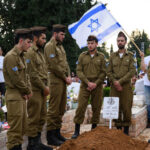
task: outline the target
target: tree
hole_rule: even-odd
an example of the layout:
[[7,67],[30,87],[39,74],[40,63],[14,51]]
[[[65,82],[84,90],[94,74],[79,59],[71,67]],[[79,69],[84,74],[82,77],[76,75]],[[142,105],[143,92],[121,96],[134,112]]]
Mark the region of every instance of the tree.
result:
[[113,45],[111,43],[110,53],[113,53]]
[[[2,0],[4,1],[0,1],[0,45],[3,49],[5,54],[9,50],[13,47],[14,43],[13,36],[14,29],[19,28],[25,27],[40,26],[44,26],[48,27],[48,32],[47,36],[49,40],[51,36],[52,35],[51,31],[53,23],[54,24],[59,24],[57,23],[63,24],[67,26],[72,23],[78,20],[87,10],[91,8],[92,4],[91,5],[92,0],[86,0],[84,4],[82,1],[72,0]],[[71,70],[75,72],[76,65],[75,61],[76,63],[79,53],[81,52],[77,45],[76,46],[75,40],[73,40],[68,32],[66,34],[65,42],[64,40],[64,45]]]
[[[150,43],[150,38],[149,40],[148,36],[144,31],[143,29],[142,33],[138,30],[134,31],[133,31],[131,35],[131,37],[139,48],[141,48],[141,44],[143,41],[144,45],[144,50],[145,56],[150,55],[149,47]],[[128,50],[133,52],[133,54],[136,50],[136,53],[137,65],[140,66],[140,61],[141,61],[139,53],[138,53],[136,48],[132,42],[130,41],[128,44]]]
[[[141,43],[144,42],[144,53],[147,54],[148,52],[147,53],[150,43],[150,38],[149,40],[148,36],[144,31],[143,29],[142,33],[138,30],[135,31],[133,31],[131,35],[131,37],[139,48],[141,49]],[[133,52],[134,51],[136,50],[137,52],[137,50],[133,43],[130,41],[128,44],[128,50]],[[140,53],[137,53],[137,57],[140,57],[139,54]]]

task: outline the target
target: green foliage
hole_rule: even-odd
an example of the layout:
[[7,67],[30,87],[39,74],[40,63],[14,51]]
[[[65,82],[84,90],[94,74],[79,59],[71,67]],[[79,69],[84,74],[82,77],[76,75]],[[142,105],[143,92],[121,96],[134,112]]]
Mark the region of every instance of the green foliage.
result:
[[[148,49],[150,44],[150,38],[149,40],[148,36],[144,31],[143,29],[142,33],[138,30],[135,31],[133,31],[131,35],[131,37],[139,48],[141,49],[141,43],[144,42],[144,52],[146,55],[150,53],[149,51],[148,53]],[[130,41],[128,44],[128,50],[134,52],[132,51],[137,51],[137,50],[133,43]],[[138,51],[137,53],[137,57],[140,57]]]
[[103,88],[103,97],[109,97],[110,91],[110,87],[107,87]]
[[[145,56],[146,56],[150,55],[149,47],[150,43],[150,38],[149,40],[148,36],[144,31],[144,29],[141,33],[139,30],[134,31],[132,32],[131,37],[133,40],[141,50],[141,43],[144,42],[144,50]],[[128,44],[128,50],[134,52],[136,51],[137,63],[138,67],[138,71],[140,70],[140,66],[141,60],[139,53],[138,53],[136,48],[132,42],[130,41]]]
[[[77,0],[4,0],[0,2],[0,45],[4,51],[5,55],[7,51],[8,51],[12,48],[14,44],[13,35],[13,31],[17,28],[37,26],[44,26],[48,27],[47,39],[48,38],[49,40],[52,34],[51,31],[53,23],[54,24],[59,24],[57,23],[63,24],[67,26],[72,23],[78,21],[81,16],[89,9],[92,7],[91,2],[93,0],[86,0],[86,3],[82,3],[82,1],[77,2]],[[79,54],[82,50],[80,51],[79,47],[76,45],[75,40],[73,40],[68,32],[66,34],[66,38],[64,42],[64,46],[67,54],[68,61],[72,71],[75,71],[76,66],[76,62]]]

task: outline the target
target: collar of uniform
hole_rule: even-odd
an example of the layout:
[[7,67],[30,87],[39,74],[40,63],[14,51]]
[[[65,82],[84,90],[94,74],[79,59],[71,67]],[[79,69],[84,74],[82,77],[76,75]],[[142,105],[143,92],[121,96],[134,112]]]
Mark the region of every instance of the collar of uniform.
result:
[[17,55],[22,56],[24,55],[24,52],[21,52],[17,47],[16,45],[14,48],[14,52],[15,51]]
[[[94,55],[97,56],[99,55],[97,49]],[[90,55],[91,55],[88,50],[87,52],[84,53]]]
[[34,51],[38,51],[38,47],[34,44],[32,44],[32,48]]
[[[125,49],[125,53],[123,54],[128,55],[129,52]],[[119,55],[119,49],[116,53],[116,55]]]

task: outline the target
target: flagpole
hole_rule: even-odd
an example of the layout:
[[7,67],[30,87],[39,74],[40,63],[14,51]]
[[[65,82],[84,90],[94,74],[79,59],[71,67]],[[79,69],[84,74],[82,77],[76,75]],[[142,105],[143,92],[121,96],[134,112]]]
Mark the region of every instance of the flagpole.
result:
[[134,45],[137,49],[140,54],[141,52],[141,51],[139,47],[137,45],[133,40],[123,28],[122,28],[125,33]]

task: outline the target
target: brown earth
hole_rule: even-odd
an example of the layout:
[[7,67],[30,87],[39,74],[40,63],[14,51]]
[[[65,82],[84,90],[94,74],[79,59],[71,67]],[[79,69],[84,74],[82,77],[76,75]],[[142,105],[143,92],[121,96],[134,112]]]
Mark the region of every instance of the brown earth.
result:
[[134,139],[129,136],[125,135],[122,131],[114,129],[111,129],[111,130],[106,127],[100,127],[100,126],[95,129],[91,131],[81,134],[77,139],[71,140],[66,141],[65,143],[60,146],[59,150],[146,150],[146,148],[148,145],[148,143],[144,141],[139,141],[141,140]]

